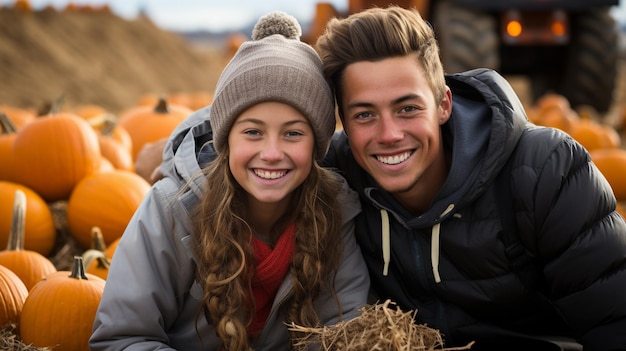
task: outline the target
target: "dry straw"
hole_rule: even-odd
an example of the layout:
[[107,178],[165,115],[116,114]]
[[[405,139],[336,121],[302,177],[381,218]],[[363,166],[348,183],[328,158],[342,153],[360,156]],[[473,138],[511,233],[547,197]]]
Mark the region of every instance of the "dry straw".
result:
[[463,347],[457,348],[443,348],[444,343],[441,335],[438,330],[414,322],[415,313],[401,311],[392,301],[388,300],[381,304],[366,305],[361,309],[361,316],[345,322],[340,322],[335,325],[313,328],[298,326],[293,323],[288,327],[292,331],[301,333],[305,336],[297,340],[295,345],[297,349],[307,349],[308,346],[319,345],[321,351],[401,351],[436,350],[469,350],[474,342],[470,343]]
[[44,347],[35,347],[24,343],[15,335],[16,329],[16,324],[9,324],[0,329],[0,350],[7,351],[49,351],[53,349]]

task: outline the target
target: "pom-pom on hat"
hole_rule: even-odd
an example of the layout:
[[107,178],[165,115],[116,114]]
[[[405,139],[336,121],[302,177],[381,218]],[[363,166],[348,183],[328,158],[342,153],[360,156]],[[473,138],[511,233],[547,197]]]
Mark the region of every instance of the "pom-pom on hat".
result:
[[316,158],[321,159],[327,151],[335,127],[334,102],[332,93],[322,74],[322,64],[318,55],[310,45],[300,41],[301,27],[295,18],[281,11],[276,11],[261,17],[255,26],[252,35],[252,40],[243,43],[223,71],[217,83],[210,115],[210,121],[213,133],[214,145],[218,152],[224,151],[228,138],[228,134],[236,118],[249,107],[262,102],[273,101],[289,104],[300,112],[309,120],[316,138]]

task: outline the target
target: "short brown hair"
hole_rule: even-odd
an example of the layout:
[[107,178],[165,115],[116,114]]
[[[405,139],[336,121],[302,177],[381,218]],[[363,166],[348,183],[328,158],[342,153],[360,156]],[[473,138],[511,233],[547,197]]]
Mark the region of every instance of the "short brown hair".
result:
[[346,66],[359,61],[378,61],[386,58],[413,55],[420,64],[433,92],[436,102],[440,102],[443,98],[445,91],[445,83],[443,67],[439,55],[439,47],[432,28],[420,15],[416,10],[410,10],[395,6],[390,6],[386,8],[371,8],[351,15],[343,19],[334,18],[329,21],[323,35],[318,38],[316,47],[322,59],[325,78],[329,81],[333,89],[341,113],[341,100],[342,96],[341,81]]

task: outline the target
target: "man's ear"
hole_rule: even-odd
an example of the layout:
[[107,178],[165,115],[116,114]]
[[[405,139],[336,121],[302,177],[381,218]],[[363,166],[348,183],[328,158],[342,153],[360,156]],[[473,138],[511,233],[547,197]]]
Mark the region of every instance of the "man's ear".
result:
[[447,122],[451,115],[452,109],[452,99],[451,90],[446,85],[446,89],[442,100],[439,107],[440,108],[439,123],[441,125],[445,124]]

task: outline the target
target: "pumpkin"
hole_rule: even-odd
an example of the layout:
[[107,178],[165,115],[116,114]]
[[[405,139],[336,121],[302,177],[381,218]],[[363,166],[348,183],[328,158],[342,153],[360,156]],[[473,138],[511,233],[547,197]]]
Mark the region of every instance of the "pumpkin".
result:
[[618,202],[616,207],[616,211],[624,218],[626,218],[626,211],[624,206],[619,202]]
[[165,98],[160,98],[155,107],[143,106],[137,106],[126,111],[120,115],[118,123],[127,130],[131,137],[133,150],[132,152],[133,160],[135,160],[137,155],[145,144],[169,137],[173,130],[193,111],[187,107],[173,104],[168,104]]
[[129,221],[150,188],[150,184],[138,175],[129,171],[115,170],[108,172],[95,174],[85,178],[77,185],[68,202],[67,211],[67,219],[71,235],[84,249],[90,247],[91,241],[91,233],[94,226],[100,227],[107,245],[122,235]]
[[589,151],[606,148],[614,148],[619,147],[620,140],[618,135],[616,136],[616,131],[610,127],[605,126],[591,119],[583,118],[569,129],[569,134]]
[[136,158],[135,165],[134,163],[135,172],[151,184],[160,178],[158,167],[161,165],[163,159],[162,157],[164,148],[169,140],[165,138],[158,141],[150,143],[146,143]]
[[611,186],[617,200],[618,201],[626,201],[626,150],[617,148],[610,149],[599,149],[590,152],[591,158],[593,162],[605,177]]
[[248,40],[248,38],[245,34],[238,32],[234,32],[230,34],[229,34],[226,39],[226,51],[229,56],[233,56],[238,50],[241,45],[246,41]]
[[105,254],[106,246],[101,230],[97,227],[92,227],[92,244],[91,248],[82,254],[85,268],[88,273],[93,274],[101,278],[106,280],[112,257]]
[[214,97],[212,93],[207,91],[198,91],[192,92],[189,96],[189,103],[188,107],[195,111],[205,107],[209,105],[213,102]]
[[11,161],[14,167],[14,175],[19,178],[21,183],[32,189],[48,202],[67,199],[76,184],[85,177],[99,171],[101,159],[101,154],[96,133],[87,122],[79,117],[69,113],[60,113],[36,119],[19,130],[13,145]]
[[539,114],[543,114],[549,110],[555,109],[563,113],[566,113],[572,109],[568,99],[564,96],[559,94],[553,93],[546,93],[538,98],[535,104]]
[[542,95],[537,101],[531,117],[529,116],[530,120],[539,125],[555,128],[568,132],[574,124],[578,122],[579,116],[572,108],[567,98],[559,94],[551,93]]
[[53,263],[45,256],[35,251],[29,250],[25,250],[23,242],[24,238],[24,220],[26,205],[26,196],[22,190],[16,190],[15,194],[13,218],[7,247],[4,251],[0,251],[0,264],[12,270],[23,282],[27,288],[29,290],[44,277],[52,273],[58,271]]
[[97,118],[99,116],[107,114],[109,112],[103,107],[98,105],[92,104],[84,104],[74,108],[74,113],[80,117],[88,121],[93,118]]
[[20,333],[23,342],[38,347],[54,347],[54,351],[74,351],[89,350],[88,342],[91,335],[92,327],[105,285],[105,281],[97,276],[85,272],[82,257],[74,256],[72,271],[60,271],[49,275],[31,289],[24,303],[20,320]]
[[56,243],[57,235],[53,213],[47,203],[35,192],[27,187],[17,183],[4,181],[0,181],[0,243],[7,243],[12,221],[14,211],[13,206],[14,197],[17,190],[22,191],[26,197],[26,208],[24,230],[24,249],[36,251],[47,257],[52,251]]
[[0,180],[14,180],[13,169],[14,169],[10,162],[11,155],[14,141],[16,137],[16,132],[17,130],[15,126],[8,116],[0,111],[0,160],[2,160],[2,167],[0,167]]
[[102,156],[108,160],[111,164],[114,169],[124,170],[134,172],[134,164],[132,156],[130,152],[124,148],[124,146],[110,137],[101,134],[98,136],[99,144]]
[[0,104],[0,112],[6,114],[15,126],[18,129],[37,118],[37,111],[33,109],[29,108],[22,108],[4,104]]
[[18,324],[23,307],[24,302],[28,294],[28,290],[19,277],[12,271],[8,268],[0,265],[0,327],[4,326],[11,323]]
[[540,113],[537,117],[537,124],[542,126],[554,128],[559,129],[568,133],[579,121],[579,118],[575,111],[571,110],[562,111],[562,110],[555,108],[551,108],[553,109],[548,109]]
[[132,140],[130,135],[126,129],[119,125],[118,121],[111,119],[106,119],[98,129],[99,134],[110,138],[122,145],[123,149],[132,155]]
[[30,1],[26,0],[16,0],[13,5],[13,8],[19,11],[27,13],[31,13],[33,9],[30,3]]

